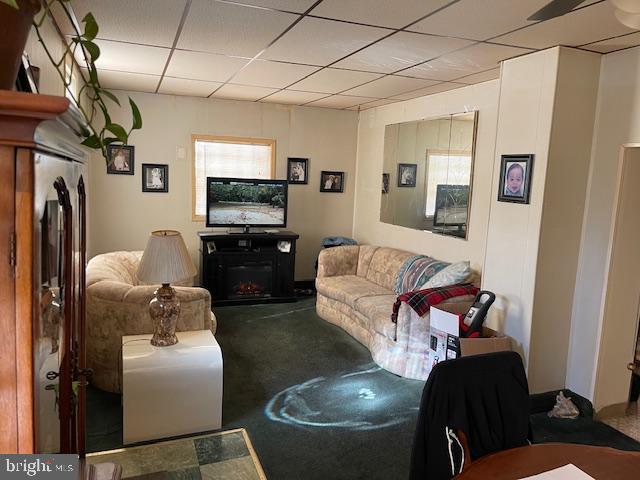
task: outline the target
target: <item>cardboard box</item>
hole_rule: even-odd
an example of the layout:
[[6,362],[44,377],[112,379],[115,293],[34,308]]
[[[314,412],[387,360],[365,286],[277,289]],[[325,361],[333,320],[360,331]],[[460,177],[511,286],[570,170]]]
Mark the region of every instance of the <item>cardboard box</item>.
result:
[[511,350],[511,339],[503,334],[483,326],[483,338],[459,338],[459,319],[469,310],[470,304],[466,302],[459,303],[445,303],[430,308],[430,338],[429,363],[431,367],[440,361],[446,359],[457,358],[457,356],[467,356],[494,352]]

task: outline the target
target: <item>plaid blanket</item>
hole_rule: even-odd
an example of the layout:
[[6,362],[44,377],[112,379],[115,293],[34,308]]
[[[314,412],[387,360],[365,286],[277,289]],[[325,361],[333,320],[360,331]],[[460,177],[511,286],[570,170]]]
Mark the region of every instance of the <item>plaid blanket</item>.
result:
[[394,323],[397,323],[397,318],[401,303],[405,301],[420,317],[428,312],[431,306],[434,306],[450,298],[469,295],[474,295],[480,290],[471,284],[466,284],[458,284],[435,288],[404,293],[398,296],[393,306],[393,310],[391,318]]

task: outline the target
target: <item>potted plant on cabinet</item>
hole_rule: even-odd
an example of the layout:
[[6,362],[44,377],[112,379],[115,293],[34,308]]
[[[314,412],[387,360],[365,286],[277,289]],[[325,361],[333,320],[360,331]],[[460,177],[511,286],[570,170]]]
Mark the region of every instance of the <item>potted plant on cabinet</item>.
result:
[[[89,126],[90,133],[81,143],[90,148],[101,150],[106,161],[107,157],[107,146],[111,144],[127,144],[131,131],[142,128],[142,119],[139,109],[133,100],[129,98],[132,117],[132,124],[129,130],[111,120],[108,102],[112,102],[120,106],[118,98],[112,93],[101,86],[95,62],[100,57],[100,49],[94,41],[100,28],[91,12],[82,19],[83,31],[79,31],[67,4],[70,0],[0,0],[0,90],[10,90],[14,85],[29,32],[33,28],[47,56],[58,73],[65,88],[73,97],[78,108]],[[65,49],[61,59],[56,59],[41,35],[41,28],[49,16],[54,3],[58,5],[60,13],[66,16],[75,31],[70,44],[64,43]],[[82,54],[83,62],[87,69],[88,75],[84,76],[78,68],[77,74],[81,85],[77,93],[71,90],[71,79],[65,69],[65,58],[69,55],[75,58],[77,52]]]

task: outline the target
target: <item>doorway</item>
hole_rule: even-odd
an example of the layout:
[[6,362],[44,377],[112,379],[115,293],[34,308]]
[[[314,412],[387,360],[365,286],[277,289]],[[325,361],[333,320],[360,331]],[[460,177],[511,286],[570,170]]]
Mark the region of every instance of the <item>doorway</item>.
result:
[[635,360],[638,343],[638,335],[640,312],[640,249],[637,242],[640,237],[640,189],[636,187],[640,182],[640,144],[622,146],[618,167],[617,188],[613,214],[613,223],[610,240],[609,267],[607,277],[595,390],[594,402],[605,407],[597,415],[606,423],[640,442],[640,416],[637,399],[633,400],[634,388],[638,381],[628,366]]

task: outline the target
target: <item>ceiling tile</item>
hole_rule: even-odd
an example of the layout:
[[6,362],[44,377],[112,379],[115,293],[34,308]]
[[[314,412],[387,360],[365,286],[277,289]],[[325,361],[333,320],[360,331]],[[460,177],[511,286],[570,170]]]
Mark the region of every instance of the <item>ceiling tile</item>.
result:
[[525,1],[503,0],[462,0],[409,27],[409,30],[426,33],[452,36],[477,40],[485,40],[506,33],[515,29],[533,23],[525,20],[532,14],[549,3],[550,0],[529,0]]
[[177,46],[182,49],[251,57],[255,56],[287,28],[294,21],[300,16],[296,15],[253,8],[244,6],[207,0],[194,0],[179,40]]
[[283,90],[273,94],[261,101],[268,102],[286,104],[295,104],[299,105],[326,97],[326,94],[321,93],[307,92],[288,90]]
[[335,64],[336,67],[348,68],[375,72],[390,73],[425,61],[472,44],[472,41],[404,32],[399,32]]
[[[125,90],[147,92],[154,93],[161,76],[132,73],[106,70],[99,70],[98,74],[101,86],[107,89]],[[88,69],[82,69],[85,78],[88,78]]]
[[404,0],[400,7],[397,2],[386,0],[325,0],[313,10],[310,14],[324,17],[392,28],[401,28],[421,17],[430,13],[452,1],[450,0]]
[[506,46],[481,43],[457,52],[445,55],[437,59],[415,67],[403,71],[402,74],[423,78],[430,79],[447,81],[467,75],[481,72],[498,66],[500,61],[530,52],[530,50]]
[[330,93],[337,93],[354,87],[378,78],[383,74],[378,74],[355,71],[333,69],[327,67],[291,86],[296,89],[313,92]]
[[277,89],[252,86],[237,85],[231,84],[226,84],[215,93],[212,97],[219,98],[236,99],[254,101],[273,93],[277,91]]
[[245,59],[205,53],[181,51],[176,50],[173,54],[167,70],[166,75],[174,77],[195,79],[199,80],[224,82],[241,69],[249,60]]
[[[103,40],[96,41],[100,49],[100,55],[96,62],[97,69],[105,69],[136,73],[156,74],[161,75],[170,52],[170,49]],[[75,55],[80,65],[84,64],[79,48]]]
[[610,53],[615,51],[640,45],[640,32],[634,33],[611,39],[600,42],[584,45],[583,48],[602,53]]
[[396,76],[387,76],[364,85],[360,86],[350,90],[344,93],[354,95],[384,98],[394,96],[405,92],[414,90],[432,85],[438,83],[434,81]]
[[[92,13],[100,27],[98,38],[169,47],[173,44],[186,2],[185,0],[112,0],[108,1],[100,0],[72,0],[72,6],[78,20],[81,21],[88,12]],[[76,32],[69,27],[69,22],[64,22],[60,24],[65,34],[74,36]]]
[[354,96],[334,95],[327,97],[310,103],[306,106],[315,106],[333,108],[346,108],[365,103],[375,100],[375,98],[370,98]]
[[275,9],[301,13],[305,12],[317,0],[233,0],[237,3]]
[[614,8],[609,1],[600,3],[589,6],[554,19],[538,23],[521,30],[495,38],[494,41],[507,44],[542,49],[557,45],[577,46],[595,42],[615,36],[633,32],[633,30],[619,23],[614,15]]
[[388,34],[389,30],[306,17],[289,31],[263,54],[261,58],[266,59],[279,60],[324,66],[341,58]]
[[[380,100],[375,100],[375,101],[359,105],[359,110],[364,110],[381,106],[387,105],[393,103],[397,103],[401,101],[402,100],[392,99],[382,99]],[[349,110],[353,109],[357,110],[358,106],[354,107],[350,107]]]
[[432,86],[416,90],[402,94],[394,96],[394,98],[401,100],[407,100],[411,99],[425,96],[446,91],[467,86],[462,84],[454,83],[444,82]]
[[167,94],[207,97],[219,87],[224,84],[217,82],[208,82],[204,81],[178,78],[169,77],[165,76],[162,81],[158,93]]
[[455,79],[455,81],[459,83],[470,84],[474,84],[496,79],[500,78],[500,67],[497,68],[478,73],[469,75]]
[[277,88],[283,88],[318,70],[319,67],[257,60],[252,62],[239,72],[233,79],[233,83]]

